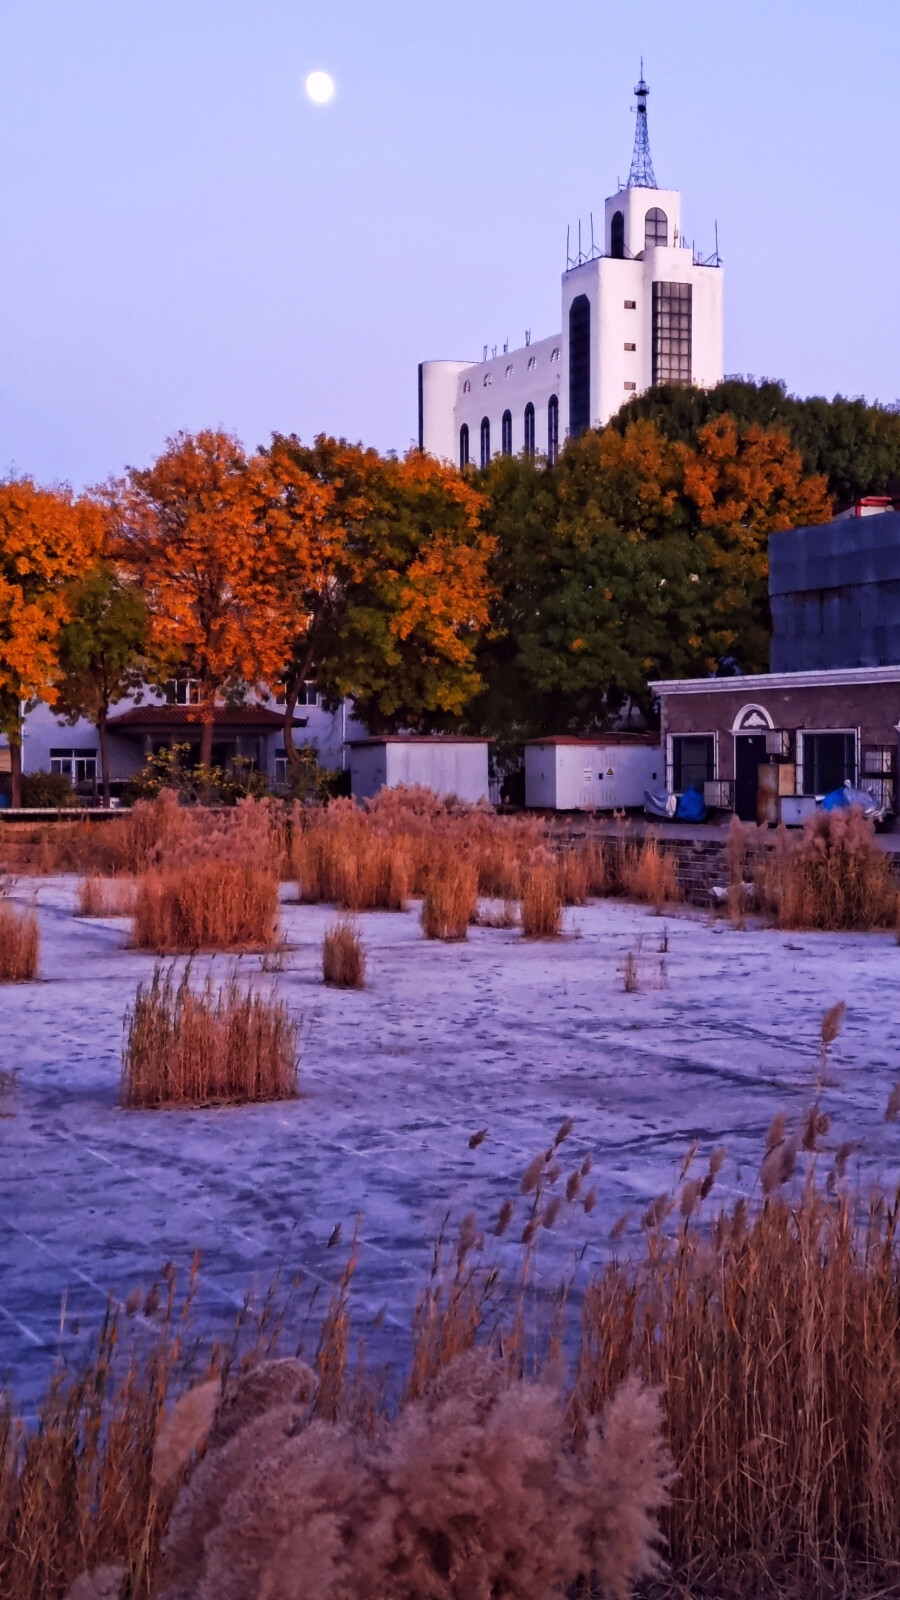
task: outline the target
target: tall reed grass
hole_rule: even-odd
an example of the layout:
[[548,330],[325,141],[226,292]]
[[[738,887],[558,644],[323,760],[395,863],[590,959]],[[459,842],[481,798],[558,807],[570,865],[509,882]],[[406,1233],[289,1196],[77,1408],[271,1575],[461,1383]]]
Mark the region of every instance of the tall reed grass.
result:
[[564,905],[560,871],[555,862],[537,862],[525,872],[522,887],[521,922],[523,935],[527,938],[558,938],[562,931]]
[[421,913],[423,933],[426,938],[444,941],[462,941],[467,939],[469,925],[476,920],[478,896],[478,871],[474,860],[446,851],[433,863],[426,878]]
[[136,947],[161,952],[270,947],[276,943],[278,934],[278,882],[270,868],[243,863],[202,859],[180,868],[151,869],[138,877],[135,898],[133,936]]
[[806,821],[799,835],[780,829],[773,848],[757,858],[756,875],[764,904],[774,913],[778,926],[784,929],[866,929],[893,926],[897,917],[898,891],[891,877],[889,858],[878,846],[874,828],[857,807],[829,812],[819,811]]
[[136,881],[131,878],[105,878],[97,874],[91,874],[80,880],[76,892],[76,916],[90,918],[99,917],[130,916],[134,914],[136,902]]
[[0,897],[0,982],[29,982],[35,979],[38,971],[40,952],[40,933],[36,912],[31,908],[19,909],[4,897]]
[[327,985],[344,988],[363,988],[365,984],[366,959],[358,931],[352,923],[342,919],[326,932],[323,942],[323,980]]
[[127,1019],[119,1103],[128,1108],[154,1108],[187,1105],[218,1105],[293,1098],[298,1093],[298,1031],[281,1000],[242,987],[234,976],[219,990],[214,989],[211,977],[199,993],[191,986],[189,965],[176,984],[174,970],[157,964],[150,984],[140,984]]

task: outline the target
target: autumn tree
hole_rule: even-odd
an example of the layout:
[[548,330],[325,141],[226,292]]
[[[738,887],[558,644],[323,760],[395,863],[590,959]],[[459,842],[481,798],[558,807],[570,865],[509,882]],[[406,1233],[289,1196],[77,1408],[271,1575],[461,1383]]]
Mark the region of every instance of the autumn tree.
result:
[[7,737],[10,750],[13,806],[21,805],[21,764],[22,708],[40,698],[52,706],[57,700],[60,669],[58,649],[60,630],[70,616],[69,583],[90,568],[102,547],[104,528],[102,509],[87,499],[75,498],[67,488],[41,489],[30,478],[0,482],[0,728]]
[[400,727],[429,728],[457,720],[480,686],[475,649],[489,623],[492,592],[489,570],[495,540],[482,524],[483,498],[472,483],[455,471],[414,450],[402,460],[323,436],[307,447],[295,437],[275,436],[268,456],[273,477],[298,469],[333,494],[329,528],[321,530],[322,566],[308,565],[317,580],[298,610],[304,625],[296,634],[289,682],[313,675],[328,699],[351,698],[356,712],[373,732]]
[[516,722],[523,736],[551,729],[587,732],[607,725],[634,704],[649,710],[648,679],[700,675],[722,669],[726,656],[750,672],[767,666],[767,540],[771,530],[827,519],[831,509],[823,480],[804,476],[801,459],[783,435],[719,419],[700,430],[696,450],[666,437],[651,420],[589,433],[568,444],[554,469],[500,459],[482,477],[490,505],[486,519],[497,540],[495,574],[500,592],[494,637],[483,646],[481,668],[490,688],[471,709],[472,723],[493,731]]
[[132,469],[111,497],[118,555],[144,589],[149,616],[148,647],[155,677],[160,683],[180,669],[198,681],[200,698],[193,712],[201,726],[200,761],[207,769],[211,764],[215,707],[218,701],[277,682],[289,657],[296,628],[296,598],[288,575],[303,560],[308,529],[322,514],[328,492],[307,475],[298,474],[291,486],[290,516],[285,514],[283,487],[273,482],[266,457],[246,454],[237,440],[221,432],[205,431],[194,435],[178,434],[150,469]]
[[142,591],[123,582],[113,566],[106,561],[69,586],[68,595],[70,618],[62,627],[59,640],[59,658],[62,674],[57,686],[57,710],[71,721],[86,716],[96,727],[100,751],[103,805],[110,806],[110,775],[107,726],[110,707],[141,686],[147,615]]
[[824,475],[831,500],[839,510],[867,494],[900,493],[900,407],[879,405],[837,395],[831,400],[817,395],[806,399],[787,394],[785,383],[777,381],[729,378],[708,390],[677,384],[655,386],[626,403],[609,425],[622,433],[633,421],[652,420],[666,437],[696,450],[701,428],[728,414],[741,432],[750,425],[787,435],[791,446],[800,453],[804,475]]

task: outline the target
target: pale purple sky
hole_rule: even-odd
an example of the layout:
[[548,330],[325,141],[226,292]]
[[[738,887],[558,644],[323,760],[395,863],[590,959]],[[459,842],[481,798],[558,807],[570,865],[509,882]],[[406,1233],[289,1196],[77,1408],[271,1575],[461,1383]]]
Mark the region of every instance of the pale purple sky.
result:
[[[726,370],[781,376],[796,393],[900,395],[897,264],[900,254],[895,66],[900,54],[900,4],[882,0],[500,0],[320,0],[0,0],[0,218],[0,468],[83,484],[150,460],[174,431],[221,424],[256,446],[275,429],[339,433],[402,452],[416,433],[416,362],[425,357],[479,358],[483,346],[556,332],[567,223],[602,215],[603,199],[627,173],[633,136],[632,91],[644,53],[652,153],[659,183],[683,190],[685,232],[711,251],[716,219],[726,274]],[[313,108],[302,91],[306,73],[319,66],[334,74],[339,91],[329,107]]]

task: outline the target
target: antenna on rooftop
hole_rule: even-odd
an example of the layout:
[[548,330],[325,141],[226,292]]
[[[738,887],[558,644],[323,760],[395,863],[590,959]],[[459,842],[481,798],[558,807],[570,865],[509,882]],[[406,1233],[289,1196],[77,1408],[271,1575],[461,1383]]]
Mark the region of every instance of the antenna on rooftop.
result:
[[649,94],[649,87],[643,77],[643,58],[641,58],[641,71],[639,81],[634,90],[637,99],[636,114],[635,141],[627,187],[643,187],[653,189],[658,187],[655,177],[650,153],[647,120],[647,98]]

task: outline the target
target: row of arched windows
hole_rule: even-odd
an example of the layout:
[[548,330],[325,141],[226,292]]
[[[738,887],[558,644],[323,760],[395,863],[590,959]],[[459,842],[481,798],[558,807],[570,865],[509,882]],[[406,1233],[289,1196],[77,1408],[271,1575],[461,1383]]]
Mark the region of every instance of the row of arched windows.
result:
[[[558,454],[559,424],[558,398],[554,395],[549,398],[547,413],[547,456],[549,464],[555,464]],[[524,454],[533,457],[535,453],[535,407],[530,401],[524,409]],[[491,426],[489,417],[483,417],[480,426],[480,466],[485,469],[491,460]],[[512,455],[512,411],[505,410],[501,420],[501,454]],[[470,465],[470,434],[468,424],[463,424],[460,429],[459,440],[459,462],[461,471]]]

